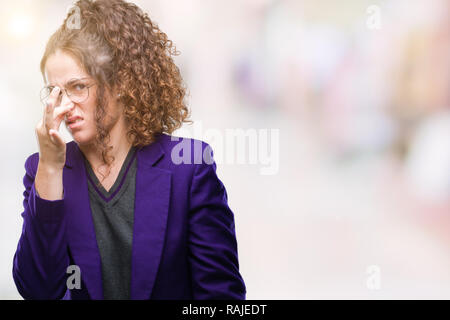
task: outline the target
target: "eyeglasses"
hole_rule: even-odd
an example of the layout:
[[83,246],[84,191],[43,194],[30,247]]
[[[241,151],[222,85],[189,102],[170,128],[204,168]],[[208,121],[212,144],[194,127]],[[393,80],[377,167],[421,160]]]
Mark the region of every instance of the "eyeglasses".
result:
[[[95,84],[88,85],[82,81],[88,78],[82,78],[80,79],[72,79],[67,82],[65,86],[60,93],[60,96],[64,91],[67,96],[72,102],[77,103],[81,103],[87,100],[89,96],[89,88],[95,85]],[[41,90],[40,95],[41,102],[44,103],[50,95],[53,90],[56,86],[46,86]]]

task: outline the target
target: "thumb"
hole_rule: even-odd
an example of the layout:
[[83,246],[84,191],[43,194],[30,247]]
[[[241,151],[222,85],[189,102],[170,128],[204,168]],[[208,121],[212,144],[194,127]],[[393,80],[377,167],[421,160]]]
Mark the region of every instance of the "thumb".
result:
[[58,145],[62,146],[66,144],[65,143],[63,139],[59,133],[59,132],[53,129],[51,129],[50,128],[49,133],[54,143],[55,141]]

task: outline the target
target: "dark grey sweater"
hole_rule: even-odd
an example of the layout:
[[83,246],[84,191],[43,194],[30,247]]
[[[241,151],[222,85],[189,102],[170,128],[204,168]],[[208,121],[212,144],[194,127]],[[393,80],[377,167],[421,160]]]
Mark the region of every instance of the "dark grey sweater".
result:
[[101,258],[104,299],[130,299],[131,256],[133,232],[135,189],[136,170],[137,170],[136,148],[132,146],[122,166],[117,179],[111,189],[108,192],[100,183],[86,158],[84,159],[88,180],[88,187],[93,220],[95,228],[97,242]]

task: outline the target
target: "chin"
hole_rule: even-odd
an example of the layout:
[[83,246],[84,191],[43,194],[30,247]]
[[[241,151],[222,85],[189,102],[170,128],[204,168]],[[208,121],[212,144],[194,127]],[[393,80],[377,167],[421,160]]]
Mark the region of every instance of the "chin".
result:
[[81,132],[76,132],[72,134],[72,137],[75,142],[79,145],[89,145],[93,143],[95,139],[95,136],[79,131]]

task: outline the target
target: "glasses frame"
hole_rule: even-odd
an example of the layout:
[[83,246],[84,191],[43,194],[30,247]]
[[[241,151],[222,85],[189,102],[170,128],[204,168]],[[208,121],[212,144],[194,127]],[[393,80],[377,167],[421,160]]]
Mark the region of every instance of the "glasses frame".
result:
[[[40,99],[43,104],[45,104],[45,100],[49,97],[55,86],[46,86],[42,88],[40,92]],[[90,85],[86,85],[87,91],[87,95],[85,99],[81,101],[77,102],[73,101],[66,88],[60,88],[62,89],[61,92],[65,92],[66,96],[74,103],[82,103],[86,101],[89,97],[89,89],[97,84],[94,83]],[[67,85],[67,83],[74,82],[86,79],[90,79],[86,77],[84,78],[74,78],[69,80],[65,85]],[[51,88],[50,93],[44,98],[42,98],[43,92],[45,90],[47,90]]]

